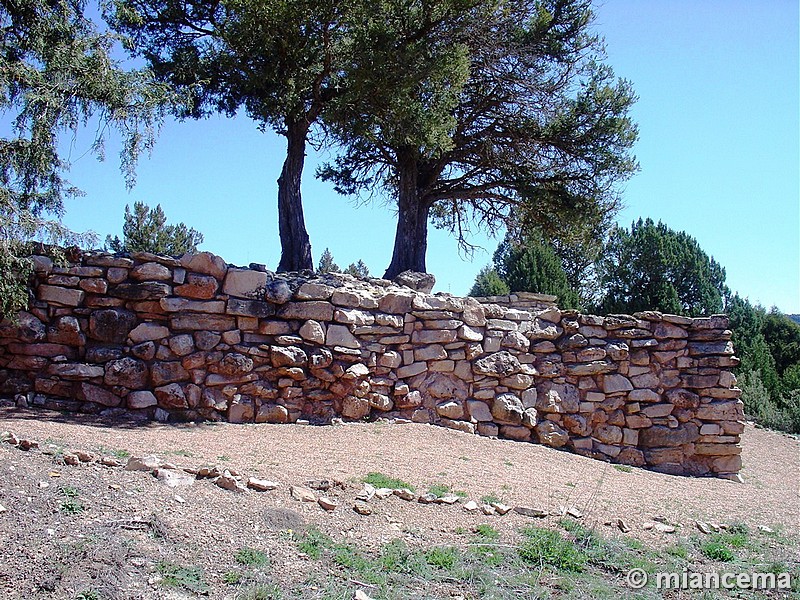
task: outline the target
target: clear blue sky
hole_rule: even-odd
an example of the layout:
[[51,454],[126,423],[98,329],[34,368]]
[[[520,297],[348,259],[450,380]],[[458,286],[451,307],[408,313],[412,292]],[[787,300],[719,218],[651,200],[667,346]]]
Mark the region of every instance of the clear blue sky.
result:
[[[631,80],[640,99],[632,111],[641,133],[635,151],[642,168],[624,187],[625,208],[617,220],[625,225],[640,217],[651,217],[697,238],[702,248],[726,268],[728,285],[755,302],[800,314],[800,251],[798,7],[796,0],[669,0],[609,0],[596,4],[597,30],[607,39],[608,61],[619,76]],[[181,221],[205,233],[203,249],[217,253],[234,264],[263,263],[274,269],[280,256],[277,230],[276,183],[286,146],[282,137],[260,131],[246,118],[227,119],[219,117],[197,122],[167,122],[151,157],[140,161],[137,187],[127,193],[111,147],[107,162],[99,163],[87,151],[90,141],[81,137],[73,142],[70,180],[88,194],[68,203],[65,222],[73,228],[120,235],[124,205],[139,201],[162,205],[170,222]],[[341,267],[360,258],[379,276],[390,261],[395,223],[391,205],[357,206],[312,176],[324,158],[310,151],[303,186],[304,207],[315,260],[327,246]],[[437,290],[466,294],[478,270],[489,261],[497,241],[482,233],[473,240],[486,249],[467,261],[447,234],[431,229],[427,268],[438,277]]]

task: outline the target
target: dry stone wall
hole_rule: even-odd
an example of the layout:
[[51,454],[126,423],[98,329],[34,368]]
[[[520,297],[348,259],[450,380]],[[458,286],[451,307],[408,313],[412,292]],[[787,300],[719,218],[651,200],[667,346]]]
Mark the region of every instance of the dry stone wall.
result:
[[61,269],[44,257],[37,257],[32,306],[15,321],[0,324],[0,394],[21,404],[65,411],[104,412],[132,419],[186,420],[199,419],[276,423],[305,422],[324,424],[336,419],[354,420],[383,417],[438,424],[465,432],[539,443],[606,460],[678,474],[736,477],[741,465],[742,406],[734,375],[726,369],[736,366],[726,316],[692,318],[649,312],[630,315],[593,316],[558,309],[552,296],[525,294],[477,299],[427,293],[380,279],[360,280],[347,275],[275,274],[257,266],[238,268],[207,252],[175,258],[142,253],[125,256],[86,252],[77,264]]

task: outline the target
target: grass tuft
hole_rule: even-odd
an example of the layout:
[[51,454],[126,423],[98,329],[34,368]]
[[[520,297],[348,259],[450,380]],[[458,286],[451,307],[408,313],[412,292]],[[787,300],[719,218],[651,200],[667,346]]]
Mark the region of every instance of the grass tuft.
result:
[[178,589],[182,589],[199,594],[207,594],[209,591],[209,587],[203,580],[203,572],[201,568],[197,567],[185,567],[164,561],[157,563],[157,570],[162,577],[162,584],[166,586]]
[[237,552],[234,557],[237,562],[243,565],[252,566],[265,566],[269,561],[268,556],[264,552],[247,547],[242,547]]
[[377,488],[403,489],[404,487],[414,492],[414,488],[411,484],[399,479],[390,477],[379,472],[371,472],[362,478],[362,482],[370,484]]
[[518,550],[520,557],[529,564],[543,566],[551,566],[561,570],[573,572],[581,572],[585,570],[587,562],[587,555],[570,541],[565,539],[556,531],[535,527],[529,527],[522,530],[522,534],[525,538]]

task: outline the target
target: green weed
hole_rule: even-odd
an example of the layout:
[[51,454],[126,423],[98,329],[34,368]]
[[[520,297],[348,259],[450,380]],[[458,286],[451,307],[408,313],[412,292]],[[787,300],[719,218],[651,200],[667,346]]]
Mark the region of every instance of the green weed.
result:
[[268,556],[264,552],[247,547],[241,547],[234,556],[235,560],[242,565],[253,566],[265,566],[269,561]]
[[60,488],[61,494],[66,498],[59,504],[59,510],[64,513],[70,515],[77,515],[84,511],[85,508],[83,504],[77,499],[80,493],[78,489],[72,486],[64,486]]
[[281,588],[274,584],[254,584],[244,589],[237,597],[237,600],[279,600],[284,597]]
[[321,558],[323,551],[327,548],[331,548],[334,544],[332,539],[315,527],[310,527],[303,535],[297,544],[298,550],[316,561]]
[[520,557],[526,562],[533,565],[550,566],[563,570],[574,572],[581,572],[586,568],[587,558],[586,554],[570,541],[565,539],[556,531],[535,527],[529,527],[522,530],[522,534],[525,538],[518,550]]
[[450,570],[454,567],[459,556],[459,551],[453,547],[436,546],[429,549],[424,552],[424,558],[428,565],[441,569]]
[[179,589],[183,589],[194,593],[205,594],[209,592],[209,587],[203,580],[203,572],[201,568],[197,567],[185,567],[162,561],[157,564],[157,571],[162,577],[162,584],[168,587]]
[[496,540],[500,538],[500,534],[495,528],[490,525],[486,524],[480,524],[475,527],[475,532],[477,536],[486,540]]
[[370,484],[377,488],[403,489],[404,487],[414,492],[414,487],[406,482],[405,481],[387,476],[379,472],[371,472],[362,478],[362,482]]
[[734,560],[735,556],[731,550],[723,542],[718,539],[714,539],[708,541],[700,546],[700,551],[707,557],[713,560],[724,562],[730,562]]

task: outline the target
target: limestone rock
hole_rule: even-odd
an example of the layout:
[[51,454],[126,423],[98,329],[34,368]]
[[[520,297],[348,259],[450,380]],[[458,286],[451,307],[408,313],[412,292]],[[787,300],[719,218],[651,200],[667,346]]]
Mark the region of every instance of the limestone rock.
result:
[[139,265],[133,268],[130,273],[130,278],[140,281],[168,281],[172,279],[172,272],[165,266],[155,262],[148,262]]
[[506,377],[520,371],[520,364],[517,358],[507,351],[501,351],[477,360],[473,364],[473,371],[477,374],[498,377]]
[[129,339],[135,344],[148,341],[157,341],[167,337],[170,335],[170,330],[165,326],[150,322],[140,324],[129,332]]
[[217,477],[212,482],[219,487],[226,490],[238,493],[243,493],[247,491],[247,487],[236,477],[233,474],[226,470],[223,474]]
[[432,274],[410,271],[404,271],[395,277],[393,282],[399,285],[405,286],[417,291],[427,294],[431,293],[436,281],[434,276]]
[[218,281],[215,277],[190,273],[186,277],[184,284],[175,287],[174,291],[176,295],[183,297],[202,300],[206,300],[214,298],[219,287]]
[[180,470],[161,468],[156,468],[154,474],[159,481],[172,488],[181,487],[186,487],[194,485],[195,481],[195,477]]
[[353,505],[353,510],[358,514],[363,516],[367,516],[372,514],[372,509],[369,505],[364,502],[360,501],[356,501]]
[[540,443],[553,447],[559,448],[564,446],[569,442],[569,434],[552,421],[542,421],[535,427]]
[[325,330],[322,324],[314,320],[309,320],[304,323],[299,332],[300,336],[307,341],[319,344],[325,343]]
[[263,292],[269,280],[267,273],[246,269],[236,269],[232,268],[227,271],[224,281],[222,292],[232,297],[255,299]]
[[503,516],[510,512],[513,507],[500,502],[493,502],[489,504],[495,511],[497,515]]
[[149,378],[149,374],[147,366],[144,362],[130,357],[126,357],[118,360],[111,361],[106,364],[104,382],[107,385],[115,386],[116,385],[125,387],[135,390],[141,389],[147,386]]
[[177,383],[172,383],[164,386],[155,388],[154,393],[158,401],[158,405],[163,408],[170,409],[183,409],[189,407],[185,393],[182,387]]
[[143,456],[130,456],[125,467],[125,470],[130,471],[153,471],[162,468],[164,464],[164,462],[156,456],[152,455],[145,455]]
[[537,386],[537,391],[535,408],[540,411],[546,413],[573,413],[578,412],[580,405],[579,393],[576,387],[571,384],[560,384],[547,381]]
[[603,376],[603,391],[608,394],[611,393],[632,391],[634,388],[629,379],[622,375],[616,374],[608,374]]
[[342,405],[342,415],[348,418],[357,420],[366,417],[370,411],[370,405],[368,400],[364,398],[360,398],[353,396],[348,396],[344,398]]
[[224,260],[220,257],[208,252],[201,252],[194,254],[184,254],[180,259],[180,263],[187,271],[191,271],[202,274],[209,275],[220,281],[224,279],[227,271],[227,266]]
[[505,393],[497,395],[493,401],[491,413],[496,422],[516,425],[522,423],[523,414],[525,410],[520,399],[514,394]]
[[531,507],[520,506],[516,506],[513,510],[517,513],[526,516],[536,518],[546,518],[549,514],[547,510],[540,509]]
[[153,393],[145,390],[146,391],[134,391],[128,394],[126,398],[128,408],[135,409],[143,409],[155,406],[157,405],[157,399]]
[[335,510],[339,505],[339,503],[325,496],[322,496],[317,499],[318,504],[325,510],[331,512]]
[[76,307],[80,305],[85,297],[85,291],[67,288],[49,285],[41,285],[38,289],[40,301],[49,302],[58,305],[68,307]]
[[93,339],[103,342],[119,344],[124,343],[127,338],[130,331],[135,327],[137,320],[136,315],[129,311],[118,308],[112,308],[93,311],[90,316],[89,321],[89,328],[88,335]]
[[257,478],[253,477],[249,477],[246,483],[247,487],[255,491],[261,492],[274,490],[278,488],[279,484],[275,482],[267,480]]
[[293,346],[284,347],[278,346],[270,346],[270,353],[272,364],[276,367],[295,367],[304,366],[307,362],[307,355],[301,348]]
[[122,398],[103,388],[89,383],[82,382],[79,385],[77,394],[79,399],[85,401],[103,405],[109,407],[116,407],[122,405]]
[[414,493],[410,489],[406,488],[399,488],[394,490],[394,495],[403,500],[410,501],[414,499],[415,497]]
[[342,346],[346,348],[350,348],[357,349],[361,347],[361,343],[359,341],[350,331],[348,327],[343,325],[332,324],[327,327],[326,342],[327,346]]

